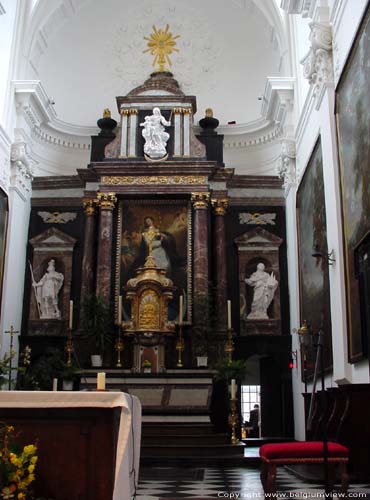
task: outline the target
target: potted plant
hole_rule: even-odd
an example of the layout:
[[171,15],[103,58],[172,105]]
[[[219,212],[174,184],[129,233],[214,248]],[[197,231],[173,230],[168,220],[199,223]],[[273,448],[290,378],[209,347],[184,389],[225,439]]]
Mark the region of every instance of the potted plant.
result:
[[246,365],[246,360],[238,359],[229,361],[228,359],[224,359],[218,363],[215,367],[216,371],[215,378],[217,380],[225,380],[228,384],[234,379],[240,383],[244,377],[247,372]]
[[67,365],[66,363],[63,370],[61,373],[61,377],[63,382],[62,385],[64,391],[72,391],[74,387],[74,382],[78,379],[78,375],[79,371],[76,366],[72,365]]
[[96,295],[91,295],[86,297],[83,303],[83,326],[91,343],[93,343],[95,347],[95,352],[91,356],[92,366],[98,367],[102,366],[105,353],[108,345],[112,343],[110,328],[110,314],[109,307],[104,299]]

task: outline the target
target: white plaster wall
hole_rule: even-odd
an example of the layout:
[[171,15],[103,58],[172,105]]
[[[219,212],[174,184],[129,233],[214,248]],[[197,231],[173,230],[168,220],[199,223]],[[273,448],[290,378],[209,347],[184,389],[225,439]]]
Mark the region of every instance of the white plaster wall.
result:
[[[325,92],[318,110],[310,89],[307,94],[302,107],[299,99],[295,100],[299,110],[299,118],[296,131],[297,165],[297,183],[301,180],[317,140],[320,135],[323,155],[328,249],[334,251],[336,262],[329,269],[333,348],[333,373],[324,380],[327,386],[335,386],[339,383],[369,383],[369,369],[368,360],[352,365],[347,362],[347,340],[345,282],[345,265],[344,261],[341,216],[340,187],[335,117],[334,110],[335,89],[333,84]],[[343,67],[364,12],[367,0],[331,0],[331,20],[333,24],[334,46],[334,62],[336,66],[335,82],[339,80]],[[299,327],[299,293],[296,279],[298,267],[296,247],[295,207],[295,193],[292,189],[287,198],[287,224],[291,325],[293,329]],[[297,377],[293,377],[294,409],[296,428],[296,439],[304,438],[302,386]],[[297,349],[297,339],[293,334],[293,347]],[[304,93],[304,87],[298,83],[302,97]],[[295,40],[295,46],[299,45],[299,40]],[[300,71],[296,68],[297,76]],[[298,23],[296,18],[293,23]]]
[[338,82],[352,45],[360,24],[367,5],[367,0],[329,0],[331,11],[330,21],[333,28],[333,52],[334,66],[335,82]]
[[6,13],[0,15],[0,124],[2,124],[4,117],[3,117],[5,105],[5,100],[8,84],[13,42],[14,28],[16,20],[17,4],[18,4],[17,0],[1,0],[1,3]]
[[[27,239],[30,208],[30,202],[22,197],[17,190],[11,188],[9,198],[9,214],[8,237],[5,262],[3,295],[0,325],[0,330],[1,334],[12,326],[14,326],[15,330],[20,331],[22,314],[26,259]],[[0,358],[9,350],[10,340],[8,335],[4,334],[1,341]],[[15,340],[15,350],[17,350],[17,340]]]

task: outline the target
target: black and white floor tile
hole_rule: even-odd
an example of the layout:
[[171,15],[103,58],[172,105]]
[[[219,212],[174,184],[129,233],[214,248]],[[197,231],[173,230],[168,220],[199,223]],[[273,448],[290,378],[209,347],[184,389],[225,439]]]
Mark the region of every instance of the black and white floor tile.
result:
[[[136,500],[180,499],[184,498],[203,499],[222,499],[231,500],[264,498],[262,486],[260,481],[259,468],[233,468],[229,469],[211,468],[192,468],[155,467],[151,468],[141,468],[139,486],[137,491]],[[324,498],[322,483],[307,483],[280,467],[277,477],[277,498],[284,499],[317,499]],[[350,486],[349,493],[350,498],[370,498],[370,484],[355,484]],[[332,497],[340,498],[339,493]]]

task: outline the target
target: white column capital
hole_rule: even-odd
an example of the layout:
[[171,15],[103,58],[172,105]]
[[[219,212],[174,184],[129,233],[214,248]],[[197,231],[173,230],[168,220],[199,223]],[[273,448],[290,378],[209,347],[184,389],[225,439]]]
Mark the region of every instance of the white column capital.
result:
[[333,58],[333,54],[332,50],[333,46],[332,30],[330,24],[326,23],[313,21],[309,25],[311,30],[310,37],[311,47],[307,55],[302,59],[301,63],[303,66],[303,74],[313,88],[313,96],[316,100],[316,109],[319,109],[325,89],[334,84]]
[[31,150],[27,142],[21,140],[13,143],[11,146],[11,158],[10,156],[11,164],[11,187],[17,190],[23,199],[25,199],[31,195],[31,184],[33,177],[34,169],[37,162],[32,157]]
[[296,144],[293,138],[286,137],[281,140],[281,154],[276,162],[276,171],[278,175],[283,181],[283,186],[285,190],[285,195],[287,195],[290,189],[290,187],[296,184]]

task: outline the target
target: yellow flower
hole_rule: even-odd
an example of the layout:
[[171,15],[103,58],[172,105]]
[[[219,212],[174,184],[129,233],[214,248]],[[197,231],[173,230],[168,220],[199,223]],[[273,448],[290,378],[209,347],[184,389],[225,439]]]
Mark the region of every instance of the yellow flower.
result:
[[26,455],[32,455],[36,452],[37,448],[36,446],[31,444],[32,445],[29,445],[25,446],[23,450]]
[[17,495],[18,500],[22,500],[26,499],[26,495],[22,492],[18,493],[18,497]]
[[32,464],[28,466],[28,471],[29,473],[33,473],[35,468],[35,466],[36,465]]
[[30,460],[31,464],[36,464],[38,459],[38,458],[37,456],[33,456]]
[[6,428],[6,432],[9,433],[14,431],[14,426],[7,426]]

